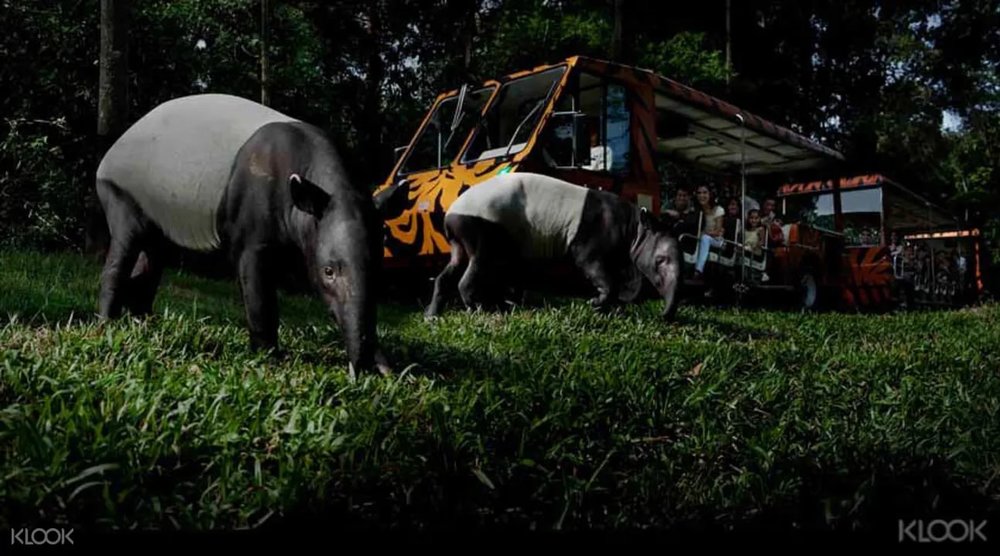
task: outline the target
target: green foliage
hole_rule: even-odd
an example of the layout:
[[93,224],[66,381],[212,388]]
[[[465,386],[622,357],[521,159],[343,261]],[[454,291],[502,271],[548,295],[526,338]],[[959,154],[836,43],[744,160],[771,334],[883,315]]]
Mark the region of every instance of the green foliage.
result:
[[[821,139],[844,151],[858,171],[881,171],[938,202],[954,198],[953,209],[970,209],[976,223],[995,227],[999,203],[996,133],[1000,102],[1000,0],[956,1],[919,0],[884,5],[863,1],[774,2],[759,0],[732,3],[732,66],[729,84],[723,54],[726,42],[724,3],[628,2],[624,3],[622,62],[647,67],[719,95],[765,117]],[[440,92],[578,54],[609,59],[614,5],[606,0],[451,0],[444,2],[381,0],[373,2],[273,2],[270,49],[273,106],[328,130],[357,180],[369,186],[386,179],[393,147],[407,143],[432,99]],[[79,248],[83,238],[84,207],[102,147],[95,137],[99,8],[93,2],[6,2],[0,10],[0,54],[5,62],[0,68],[0,244]],[[130,122],[168,98],[210,90],[259,99],[259,4],[257,0],[150,0],[133,4],[130,37]],[[941,131],[941,113],[946,110],[959,116],[963,125],[955,134]]]
[[607,59],[610,47],[611,25],[606,8],[596,9],[584,3],[551,3],[534,0],[509,2],[486,17],[482,26],[486,32],[477,52],[478,68],[484,77],[498,77],[498,69],[505,74],[546,63],[552,63],[572,55],[584,55]]
[[653,41],[643,42],[638,46],[638,62],[640,66],[649,68],[661,74],[693,86],[717,85],[726,81],[727,71],[722,53],[708,48],[704,33],[682,32],[666,41],[657,42]]
[[[94,143],[77,131],[96,127],[96,113],[92,108],[96,103],[97,14],[88,3],[4,2],[0,14],[0,58],[3,62],[0,66],[0,245],[26,245],[48,248],[75,244],[82,240],[83,213],[79,210],[93,181],[87,177],[96,153]],[[94,82],[94,87],[80,87],[81,83]]]
[[956,200],[973,203],[983,201],[982,194],[1000,194],[994,187],[1000,174],[1000,116],[987,114],[975,114],[967,124],[967,128],[948,137],[951,143],[951,150],[945,162],[947,177],[959,195]]
[[64,120],[49,121],[18,118],[6,120],[6,135],[0,138],[0,246],[29,245],[42,248],[49,248],[75,244],[82,235],[82,215],[78,208],[84,200],[85,191],[80,176],[73,175],[73,171],[83,171],[83,165],[68,161],[62,165],[53,162],[65,158],[64,145],[72,142]]
[[598,315],[583,302],[561,302],[502,314],[449,313],[430,325],[415,307],[380,306],[380,337],[396,367],[396,375],[350,380],[336,330],[316,300],[285,295],[281,336],[286,353],[276,359],[248,351],[236,286],[169,272],[152,318],[100,324],[92,319],[99,268],[80,257],[9,252],[0,253],[0,470],[0,528],[36,520],[82,527],[224,528],[285,523],[425,527],[466,525],[550,529],[666,527],[710,523],[720,526],[883,531],[883,516],[971,514],[997,507],[1000,444],[999,307],[881,315],[819,315],[681,307],[679,325],[660,321],[657,302],[628,308],[618,315]]

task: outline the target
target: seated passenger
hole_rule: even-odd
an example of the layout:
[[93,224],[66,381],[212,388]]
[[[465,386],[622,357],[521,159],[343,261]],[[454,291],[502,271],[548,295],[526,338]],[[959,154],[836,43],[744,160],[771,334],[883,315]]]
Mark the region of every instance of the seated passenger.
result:
[[590,132],[590,142],[591,146],[590,157],[590,163],[582,166],[585,169],[597,171],[610,171],[613,158],[610,146],[606,145],[601,145],[600,136],[600,132],[597,126],[592,126]]
[[777,201],[773,198],[765,198],[760,215],[762,224],[769,235],[769,242],[774,245],[783,245],[785,239],[782,229],[782,222],[777,216],[775,210]]
[[673,230],[675,235],[680,239],[682,251],[691,252],[694,248],[691,238],[679,238],[684,234],[693,235],[697,233],[698,219],[697,214],[691,200],[691,196],[690,189],[686,186],[679,186],[676,190],[673,202],[672,207],[662,211],[664,215],[674,219]]
[[726,212],[723,221],[724,238],[730,238],[730,239],[736,236],[737,223],[741,217],[740,212],[740,200],[734,197],[728,200],[726,204]]
[[689,189],[685,186],[678,186],[676,190],[671,208],[666,209],[662,212],[676,219],[680,219],[684,215],[694,213],[694,208],[691,202],[691,194]]
[[727,202],[726,209],[726,217],[729,218],[740,219],[740,200],[732,196]]
[[891,234],[889,249],[891,257],[897,257],[901,255],[903,250],[903,247],[899,240],[899,236],[897,232],[893,231]]
[[761,221],[763,225],[768,226],[776,222],[780,227],[781,222],[777,217],[775,210],[776,208],[776,200],[773,198],[766,198],[760,212]]
[[912,269],[916,262],[916,253],[914,244],[908,242],[903,249],[903,256],[904,264]]
[[726,211],[716,203],[711,191],[707,186],[703,185],[696,189],[697,204],[703,215],[703,229],[700,237],[695,268],[695,278],[701,278],[709,255],[710,247],[720,247],[724,244],[722,236],[723,232],[722,221]]
[[758,209],[749,211],[744,233],[744,249],[750,252],[753,257],[758,257],[763,253],[764,228],[760,219],[760,215]]
[[562,166],[563,167],[572,165],[573,154],[572,149],[573,131],[572,122],[568,122],[553,126],[549,126],[546,130],[545,139],[541,150],[545,163],[549,166],[554,168]]

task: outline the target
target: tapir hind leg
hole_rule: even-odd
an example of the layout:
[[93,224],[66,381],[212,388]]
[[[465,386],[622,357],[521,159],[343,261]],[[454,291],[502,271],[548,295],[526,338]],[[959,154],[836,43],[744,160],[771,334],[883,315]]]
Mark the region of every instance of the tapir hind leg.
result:
[[470,256],[468,265],[459,282],[458,289],[463,302],[468,309],[481,309],[484,302],[483,292],[485,288],[484,284],[483,265],[478,255]]
[[163,273],[163,245],[162,234],[157,230],[148,230],[140,245],[141,250],[127,282],[125,304],[129,311],[135,315],[151,315],[154,300]]
[[508,251],[512,241],[496,224],[473,218],[461,224],[462,230],[458,237],[468,259],[468,264],[458,286],[459,292],[466,307],[472,309],[485,307],[491,308],[502,304],[502,292],[500,287],[504,279],[505,263],[509,261]]
[[135,202],[112,183],[99,179],[96,186],[99,199],[105,214],[110,234],[110,243],[101,277],[101,284],[99,298],[99,315],[101,319],[111,319],[119,317],[129,296],[129,279],[142,247],[142,243],[150,227],[150,223]]
[[433,296],[431,301],[425,312],[425,317],[430,318],[438,316],[441,310],[456,288],[456,283],[469,259],[461,243],[455,239],[450,242],[451,257],[449,262],[435,280]]

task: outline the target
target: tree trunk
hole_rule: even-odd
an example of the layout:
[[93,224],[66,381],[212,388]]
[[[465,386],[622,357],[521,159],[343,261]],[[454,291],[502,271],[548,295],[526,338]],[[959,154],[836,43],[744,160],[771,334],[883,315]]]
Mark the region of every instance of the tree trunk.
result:
[[475,27],[474,12],[471,17],[473,21],[466,20],[464,36],[464,47],[463,68],[463,72],[467,77],[471,72],[471,64],[473,39],[475,31]]
[[98,124],[97,132],[107,147],[122,132],[127,113],[128,103],[127,87],[128,71],[127,61],[128,53],[128,10],[129,2],[125,0],[101,0],[101,31],[100,50]]
[[[129,0],[101,0],[99,70],[98,116],[97,127],[98,141],[101,157],[124,130],[128,109],[128,44]],[[87,198],[86,210],[88,221],[84,247],[86,252],[101,256],[107,248],[108,238],[107,229],[97,201],[95,192],[92,188]]]
[[726,41],[725,60],[726,82],[727,90],[729,89],[730,85],[732,71],[731,50],[731,0],[726,0],[725,27]]
[[270,6],[269,0],[261,0],[261,34],[260,41],[261,47],[260,54],[261,76],[261,104],[266,106],[270,105],[271,100],[270,87],[270,73],[268,49],[268,40],[270,28]]
[[468,81],[472,81],[472,55],[474,39],[477,32],[477,24],[476,20],[477,4],[474,0],[467,2],[465,7],[464,22],[464,49],[463,70],[464,78]]
[[612,61],[621,61],[623,56],[623,8],[624,0],[613,0],[614,7],[613,26],[613,31],[611,47],[611,53],[610,57]]
[[381,177],[377,174],[385,169],[387,158],[382,142],[382,128],[381,89],[385,76],[385,69],[382,57],[382,46],[384,0],[374,0],[368,4],[368,43],[369,47],[366,76],[364,105],[362,109],[363,151],[371,162],[360,169],[360,178],[370,185],[375,180]]
[[441,19],[456,22],[455,38],[454,45],[456,54],[460,54],[453,63],[449,62],[441,76],[445,82],[454,82],[458,80],[464,83],[476,83],[482,80],[474,74],[472,60],[476,33],[477,35],[477,15],[479,8],[478,0],[447,0],[443,10],[439,11]]

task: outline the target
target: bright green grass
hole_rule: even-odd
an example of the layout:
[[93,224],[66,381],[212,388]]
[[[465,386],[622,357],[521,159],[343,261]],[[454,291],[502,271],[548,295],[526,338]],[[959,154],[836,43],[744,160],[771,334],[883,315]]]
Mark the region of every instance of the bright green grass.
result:
[[904,515],[996,511],[1000,494],[1000,307],[869,316],[681,308],[678,325],[661,323],[656,302],[629,308],[617,316],[597,315],[580,301],[493,315],[452,311],[435,324],[424,324],[417,307],[381,306],[379,332],[397,375],[349,380],[338,336],[318,302],[297,295],[282,298],[284,355],[277,359],[249,352],[235,285],[168,273],[153,318],[100,325],[94,319],[99,266],[79,256],[5,252],[0,261],[0,527],[63,523],[100,527],[213,528],[311,522],[379,526],[511,525],[524,528],[661,527],[684,525],[869,528]]

